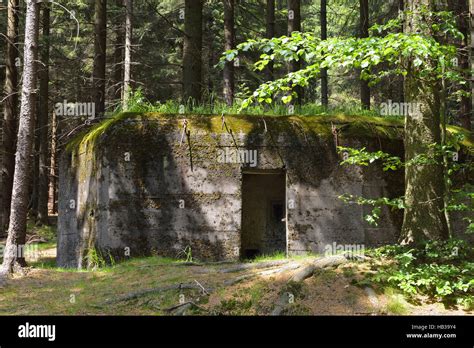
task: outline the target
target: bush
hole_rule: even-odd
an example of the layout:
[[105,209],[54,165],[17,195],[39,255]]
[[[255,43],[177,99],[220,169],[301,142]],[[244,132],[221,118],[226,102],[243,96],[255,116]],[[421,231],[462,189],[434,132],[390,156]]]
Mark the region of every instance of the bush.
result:
[[389,264],[382,267],[377,267],[377,272],[369,275],[367,280],[400,289],[404,294],[413,299],[418,295],[426,295],[435,300],[448,304],[459,304],[471,309],[474,304],[474,248],[461,240],[451,239],[447,241],[434,241],[423,244],[416,248],[405,246],[387,246],[368,252],[374,258],[393,260]]

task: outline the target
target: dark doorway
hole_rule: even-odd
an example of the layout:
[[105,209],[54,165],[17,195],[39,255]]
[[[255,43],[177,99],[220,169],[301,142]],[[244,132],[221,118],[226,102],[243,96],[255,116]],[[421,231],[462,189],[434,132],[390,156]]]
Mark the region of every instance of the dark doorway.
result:
[[247,170],[243,172],[242,185],[242,221],[241,244],[241,258],[251,258],[263,254],[267,255],[279,252],[286,252],[286,206],[285,202],[286,186],[286,173],[281,170]]

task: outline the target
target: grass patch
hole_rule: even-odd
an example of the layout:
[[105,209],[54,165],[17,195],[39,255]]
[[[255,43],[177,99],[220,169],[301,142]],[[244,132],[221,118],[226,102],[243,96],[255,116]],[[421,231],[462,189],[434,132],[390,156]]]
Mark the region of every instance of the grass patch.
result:
[[276,253],[268,254],[257,255],[255,258],[247,260],[245,261],[252,262],[256,262],[254,263],[272,261],[283,260],[287,259],[286,253],[284,252],[274,252]]
[[407,309],[408,304],[405,299],[403,295],[398,291],[389,287],[384,290],[384,294],[387,299],[387,303],[384,310],[388,313],[396,315],[404,315],[408,313],[408,307]]

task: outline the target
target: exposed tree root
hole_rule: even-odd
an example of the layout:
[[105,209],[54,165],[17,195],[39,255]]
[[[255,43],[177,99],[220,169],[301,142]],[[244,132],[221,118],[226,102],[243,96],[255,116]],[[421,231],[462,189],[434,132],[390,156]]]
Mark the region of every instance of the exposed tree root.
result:
[[[355,256],[350,254],[342,254],[340,255],[336,255],[324,257],[317,259],[297,272],[289,279],[288,283],[293,282],[301,282],[310,277],[314,274],[315,270],[338,266],[342,264],[350,261],[356,259],[360,259],[364,257]],[[290,295],[286,292],[280,296],[274,309],[270,315],[280,315],[289,303],[288,299]]]
[[297,269],[301,267],[301,264],[297,263],[292,263],[282,267],[274,269],[262,271],[257,273],[250,273],[239,276],[235,278],[224,281],[224,285],[227,286],[231,286],[240,282],[244,280],[249,280],[255,278],[259,276],[268,276],[268,275],[280,273]]
[[199,309],[207,312],[208,311],[204,308],[191,301],[188,301],[169,308],[164,309],[164,311],[169,313],[175,316],[180,316],[185,315],[185,312],[189,309],[193,308],[197,308]]
[[177,284],[166,286],[142,290],[134,292],[129,293],[114,299],[109,299],[103,303],[107,305],[131,300],[153,293],[168,291],[173,290],[194,289],[198,289],[206,294],[210,294],[212,291],[212,289],[204,289],[200,284],[194,283],[180,283],[182,284]]
[[272,261],[257,263],[248,263],[236,265],[236,266],[220,270],[219,272],[222,273],[230,273],[242,271],[247,270],[259,269],[264,268],[269,268],[278,266],[289,263],[291,261],[289,260],[275,260],[277,261]]

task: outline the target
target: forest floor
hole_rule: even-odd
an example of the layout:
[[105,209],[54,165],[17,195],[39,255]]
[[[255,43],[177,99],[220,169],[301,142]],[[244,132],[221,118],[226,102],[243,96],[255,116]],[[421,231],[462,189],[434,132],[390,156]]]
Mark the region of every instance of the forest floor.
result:
[[40,255],[23,274],[17,274],[0,287],[0,315],[202,315],[269,315],[280,305],[282,315],[457,315],[474,314],[461,309],[445,308],[441,303],[430,303],[420,297],[418,304],[410,303],[399,293],[393,289],[362,286],[357,283],[370,269],[367,261],[351,261],[338,266],[318,270],[310,277],[300,282],[289,281],[294,274],[316,259],[312,256],[285,259],[271,258],[245,263],[209,263],[205,264],[191,263],[160,257],[152,257],[132,259],[109,267],[84,271],[61,269],[54,266],[56,251],[54,243],[44,243],[39,249]]

